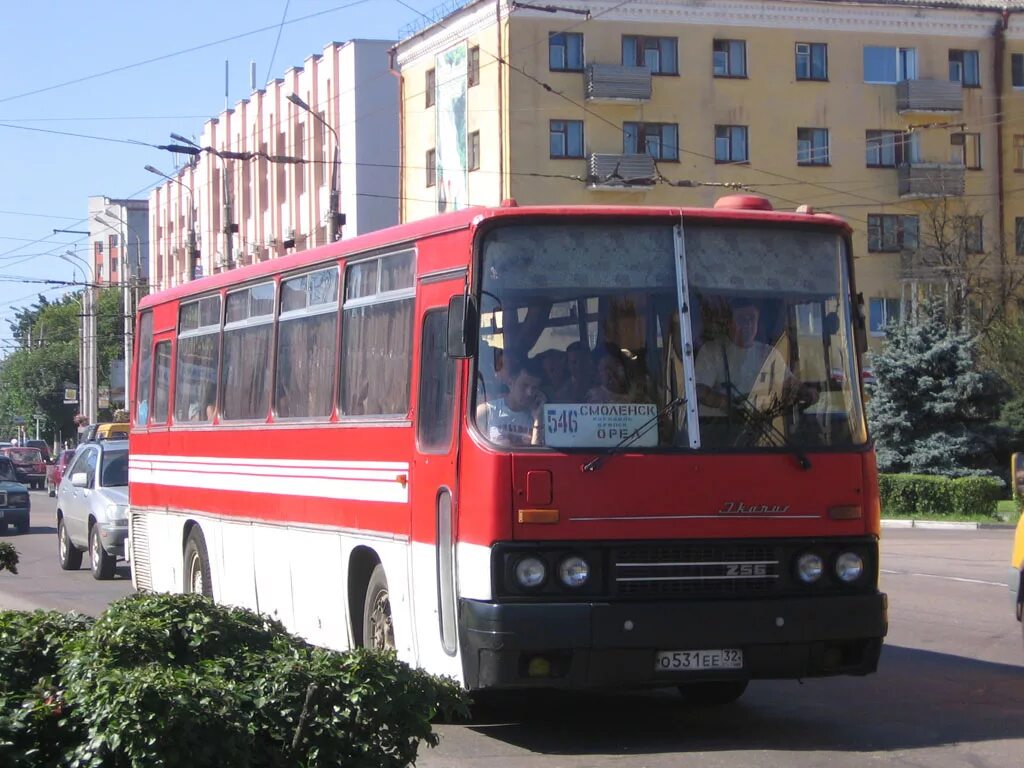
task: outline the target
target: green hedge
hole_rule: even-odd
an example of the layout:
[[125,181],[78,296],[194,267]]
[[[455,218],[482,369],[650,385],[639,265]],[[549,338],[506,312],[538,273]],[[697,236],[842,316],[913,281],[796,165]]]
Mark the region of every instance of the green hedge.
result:
[[901,517],[980,516],[995,517],[998,500],[1004,495],[1004,485],[998,478],[979,476],[952,478],[938,476],[907,474],[882,474],[879,480],[883,516]]
[[198,768],[228,766],[283,768],[341,765],[358,768],[403,767],[414,762],[420,742],[436,745],[431,719],[467,713],[466,698],[454,683],[408,667],[391,653],[337,652],[312,646],[286,631],[278,621],[245,610],[219,606],[197,595],[134,595],[115,603],[96,621],[71,614],[0,611],[0,766],[102,768]]

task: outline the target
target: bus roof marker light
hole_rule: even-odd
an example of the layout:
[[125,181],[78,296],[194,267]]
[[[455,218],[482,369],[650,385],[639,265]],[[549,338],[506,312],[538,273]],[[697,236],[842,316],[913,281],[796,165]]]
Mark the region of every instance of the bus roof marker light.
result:
[[814,215],[817,213],[812,206],[808,204],[801,204],[796,209],[796,213],[806,215]]
[[753,210],[772,211],[774,209],[770,201],[765,197],[758,195],[728,195],[720,198],[714,204],[714,209]]

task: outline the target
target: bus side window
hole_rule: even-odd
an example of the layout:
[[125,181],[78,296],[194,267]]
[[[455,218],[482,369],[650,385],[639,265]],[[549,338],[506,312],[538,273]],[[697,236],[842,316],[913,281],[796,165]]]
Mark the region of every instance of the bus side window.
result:
[[169,396],[170,392],[171,346],[170,341],[163,341],[156,344],[154,356],[154,371],[153,404],[150,415],[150,424],[166,424],[168,417]]
[[428,312],[424,318],[422,332],[417,434],[421,451],[445,451],[450,445],[453,419],[455,374],[455,361],[448,357],[446,348],[447,334],[447,312],[439,309]]

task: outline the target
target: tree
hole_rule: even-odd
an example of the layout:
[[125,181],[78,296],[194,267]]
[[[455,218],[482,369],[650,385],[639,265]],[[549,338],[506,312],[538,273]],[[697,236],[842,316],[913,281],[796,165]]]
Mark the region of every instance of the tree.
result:
[[977,341],[968,334],[949,325],[944,307],[933,304],[924,307],[918,318],[888,327],[887,345],[873,359],[876,382],[868,406],[868,419],[876,439],[879,468],[885,472],[907,472],[953,476],[989,473],[995,464],[993,454],[997,442],[993,427],[1002,399],[997,393],[997,380],[992,376],[979,373],[976,367]]

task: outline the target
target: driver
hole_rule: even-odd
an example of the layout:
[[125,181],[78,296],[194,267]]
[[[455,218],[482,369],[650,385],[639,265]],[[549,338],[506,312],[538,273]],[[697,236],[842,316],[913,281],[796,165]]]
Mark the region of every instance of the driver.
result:
[[774,394],[781,398],[784,389],[795,384],[795,380],[780,353],[773,347],[757,340],[760,310],[753,300],[740,298],[732,302],[727,337],[712,339],[702,346],[695,359],[695,381],[701,416],[727,416],[730,408],[737,398],[748,398],[756,391],[758,396]]

